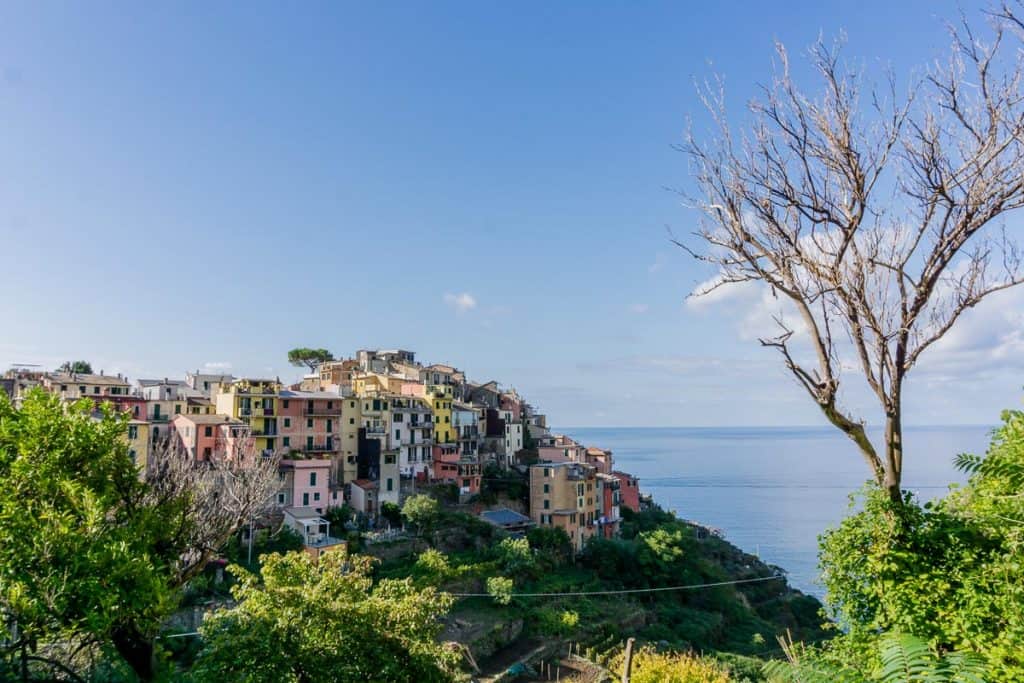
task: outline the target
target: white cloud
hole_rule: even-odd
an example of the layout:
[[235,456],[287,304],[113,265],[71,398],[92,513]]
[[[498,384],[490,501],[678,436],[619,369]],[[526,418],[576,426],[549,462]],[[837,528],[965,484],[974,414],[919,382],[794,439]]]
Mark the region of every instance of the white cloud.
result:
[[663,268],[667,260],[666,255],[662,252],[658,252],[655,257],[655,261],[648,266],[648,273],[653,274],[657,273]]
[[630,312],[636,314],[644,314],[648,312],[649,308],[648,304],[644,303],[634,303],[629,308]]
[[463,292],[458,294],[446,293],[443,298],[445,304],[453,308],[457,313],[462,314],[477,307],[477,302],[475,298],[467,292]]
[[203,363],[203,369],[209,371],[217,371],[230,370],[232,366],[231,362],[221,361],[211,361]]

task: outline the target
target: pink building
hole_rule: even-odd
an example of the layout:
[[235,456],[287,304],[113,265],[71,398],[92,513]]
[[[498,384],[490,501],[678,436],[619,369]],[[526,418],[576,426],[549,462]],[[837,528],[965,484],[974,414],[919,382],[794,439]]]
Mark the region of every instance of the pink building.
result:
[[216,455],[231,458],[249,441],[250,427],[245,423],[222,414],[179,414],[174,416],[169,426],[173,439],[192,457],[199,461],[205,461]]
[[482,482],[482,468],[478,455],[468,455],[461,453],[457,442],[436,444],[433,448],[433,457],[434,479],[442,482],[456,484],[460,492],[460,498],[466,498],[480,493]]
[[541,462],[561,463],[570,462],[587,463],[586,448],[569,437],[562,435],[555,435],[552,445],[543,445],[538,447],[538,457]]
[[307,392],[284,390],[278,395],[278,432],[282,439],[281,445],[286,453],[291,451],[304,453],[308,456],[325,454],[332,455],[339,453],[341,442],[340,436],[343,400],[341,396],[325,392]]
[[639,482],[637,478],[627,473],[619,471],[613,471],[612,475],[618,479],[620,483],[619,496],[621,506],[629,508],[635,512],[639,512],[640,508],[639,498],[640,494],[639,489]]
[[613,457],[611,451],[595,447],[588,447],[585,451],[586,462],[596,467],[598,472],[605,474],[611,474],[613,463]]
[[276,500],[278,506],[288,508],[311,508],[318,513],[324,512],[330,505],[330,495],[329,478],[331,466],[330,460],[316,459],[295,460],[291,459],[281,460],[279,470],[281,485],[278,490]]

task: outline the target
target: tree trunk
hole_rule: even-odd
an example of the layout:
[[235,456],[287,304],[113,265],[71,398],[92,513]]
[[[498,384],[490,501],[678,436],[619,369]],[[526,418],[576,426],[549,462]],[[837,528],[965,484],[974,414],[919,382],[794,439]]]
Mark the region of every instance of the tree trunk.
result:
[[139,632],[134,626],[129,625],[120,627],[113,632],[112,637],[113,643],[117,651],[136,674],[141,681],[153,681],[156,673],[155,660],[155,651],[152,639]]
[[902,501],[901,485],[903,452],[901,413],[898,400],[896,407],[887,413],[885,428],[885,474],[883,486],[892,501],[897,503]]

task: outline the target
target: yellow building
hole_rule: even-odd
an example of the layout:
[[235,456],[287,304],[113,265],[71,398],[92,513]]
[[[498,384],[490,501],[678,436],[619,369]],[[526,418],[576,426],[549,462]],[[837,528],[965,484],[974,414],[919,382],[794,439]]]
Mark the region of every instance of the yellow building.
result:
[[353,394],[359,397],[375,396],[387,393],[389,392],[389,377],[375,373],[361,373],[353,378],[352,382]]
[[340,402],[342,411],[339,430],[341,441],[335,475],[339,484],[343,486],[352,482],[357,478],[357,463],[359,438],[358,433],[362,423],[362,400],[354,398],[346,398]]
[[596,468],[590,465],[571,462],[537,464],[530,467],[530,517],[539,526],[562,528],[569,536],[576,551],[581,552],[586,541],[597,532],[596,523],[601,516],[601,503],[598,491]]
[[147,421],[132,419],[127,426],[126,439],[129,450],[129,454],[136,465],[141,471],[145,471],[148,461],[150,442],[150,425]]
[[426,386],[426,398],[432,411],[434,419],[434,444],[451,442],[457,440],[452,420],[453,386],[441,384],[435,385],[431,384]]
[[221,386],[216,398],[216,412],[242,421],[249,425],[255,448],[259,451],[274,451],[278,449],[277,402],[282,386],[278,380],[243,378]]

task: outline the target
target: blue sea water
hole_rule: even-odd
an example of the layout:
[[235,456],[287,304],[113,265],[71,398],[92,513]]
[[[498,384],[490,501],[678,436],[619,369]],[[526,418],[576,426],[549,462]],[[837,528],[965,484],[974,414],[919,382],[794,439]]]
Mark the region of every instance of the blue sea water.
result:
[[[858,490],[868,478],[868,469],[852,442],[830,427],[795,427],[791,428],[579,428],[559,430],[586,444],[612,449],[617,468],[638,475],[642,491],[653,495],[655,502],[685,518],[720,529],[730,542],[787,571],[792,586],[821,597],[824,591],[818,581],[817,536],[849,513],[849,495]],[[906,428],[904,436],[906,447],[904,485],[924,500],[944,495],[950,483],[965,481],[953,465],[955,455],[962,452],[984,453],[992,427],[979,426]]]

